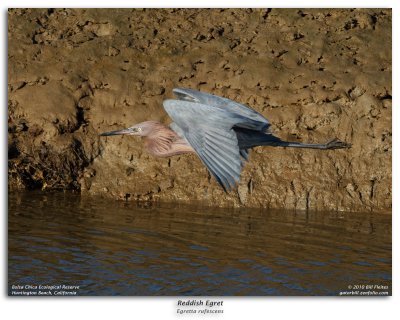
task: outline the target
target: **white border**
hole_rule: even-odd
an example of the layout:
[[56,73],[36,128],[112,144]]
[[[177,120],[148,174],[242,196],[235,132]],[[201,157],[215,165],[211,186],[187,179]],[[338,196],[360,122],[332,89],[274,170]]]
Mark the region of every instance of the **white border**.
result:
[[[1,67],[3,74],[1,79],[2,116],[0,120],[2,148],[2,158],[1,167],[3,174],[2,189],[0,193],[4,219],[1,219],[1,228],[3,243],[1,270],[1,293],[0,308],[3,319],[25,319],[29,320],[42,319],[158,319],[194,318],[192,316],[175,316],[177,297],[155,298],[130,298],[126,297],[104,298],[68,298],[64,299],[28,298],[7,298],[7,291],[7,192],[6,188],[7,170],[6,136],[7,96],[7,75],[3,75],[7,70],[7,50],[4,37],[7,37],[7,7],[53,7],[54,3],[47,1],[4,0],[1,4],[1,31],[0,35],[2,52]],[[224,315],[214,315],[215,318],[237,319],[309,319],[392,319],[395,312],[396,303],[399,304],[399,283],[396,276],[398,272],[398,245],[399,241],[398,230],[399,189],[394,186],[393,193],[393,298],[325,298],[321,297],[293,298],[288,297],[224,298]],[[304,1],[258,1],[254,0],[242,1],[215,0],[211,1],[150,1],[144,2],[115,0],[111,2],[102,0],[94,1],[71,0],[63,3],[56,3],[60,7],[139,7],[144,5],[148,7],[317,7],[382,7],[393,8],[393,35],[399,30],[399,2],[386,0],[374,1],[370,0]],[[393,154],[393,163],[399,163],[398,140],[399,128],[393,125],[393,139],[394,143]],[[399,64],[393,58],[393,88],[398,88],[399,80]],[[399,56],[399,41],[393,36],[393,57]],[[393,107],[393,124],[399,123],[399,110]],[[399,167],[393,166],[393,181],[399,181]],[[398,101],[397,94],[393,94],[393,106],[396,106]],[[202,318],[211,316],[195,316]]]

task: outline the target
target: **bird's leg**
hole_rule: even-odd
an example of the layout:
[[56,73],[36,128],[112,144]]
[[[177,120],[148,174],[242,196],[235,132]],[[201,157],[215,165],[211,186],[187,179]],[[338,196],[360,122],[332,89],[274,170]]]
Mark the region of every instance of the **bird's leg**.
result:
[[352,145],[341,141],[337,139],[334,139],[324,144],[310,144],[306,143],[290,142],[283,142],[278,145],[284,147],[307,148],[316,149],[329,150],[333,149],[350,148],[351,146]]

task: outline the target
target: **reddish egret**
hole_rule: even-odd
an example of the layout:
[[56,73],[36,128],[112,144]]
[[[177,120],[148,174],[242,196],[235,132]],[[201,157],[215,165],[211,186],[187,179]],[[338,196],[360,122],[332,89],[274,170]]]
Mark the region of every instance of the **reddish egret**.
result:
[[178,100],[167,99],[163,103],[164,108],[173,121],[168,127],[156,121],[148,121],[140,123],[126,129],[102,133],[101,136],[122,135],[133,135],[145,137],[144,142],[145,147],[150,154],[157,157],[169,157],[175,155],[195,152],[201,160],[225,191],[229,191],[239,182],[241,170],[248,157],[249,149],[258,146],[270,146],[320,149],[325,150],[345,148],[350,148],[349,144],[336,139],[324,144],[313,144],[283,141],[268,131],[271,123],[261,114],[246,106],[229,99],[189,89],[177,88],[173,90]]

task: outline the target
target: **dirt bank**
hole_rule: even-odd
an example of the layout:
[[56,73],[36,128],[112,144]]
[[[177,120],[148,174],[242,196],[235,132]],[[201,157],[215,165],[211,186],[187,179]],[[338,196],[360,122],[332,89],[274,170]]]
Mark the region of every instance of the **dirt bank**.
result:
[[[314,209],[391,211],[391,10],[372,9],[358,10],[324,9],[168,10],[18,9],[9,11],[9,74],[9,188],[74,189],[86,194],[98,194],[112,198],[173,201],[203,200],[210,205]],[[156,160],[143,151],[141,141],[134,137],[99,138],[98,133],[126,127],[148,119],[169,123],[161,101],[172,96],[173,87],[188,87],[227,97],[250,106],[264,115],[272,122],[274,133],[283,139],[294,141],[324,142],[335,137],[353,144],[352,149],[327,151],[272,148],[255,148],[244,170],[237,191],[225,194],[194,154]]]

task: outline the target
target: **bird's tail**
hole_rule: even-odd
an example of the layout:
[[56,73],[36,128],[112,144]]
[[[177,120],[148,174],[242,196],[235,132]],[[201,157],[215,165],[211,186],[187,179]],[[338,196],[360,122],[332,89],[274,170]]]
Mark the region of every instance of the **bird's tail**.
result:
[[258,146],[276,146],[285,147],[306,148],[327,150],[334,149],[349,148],[352,146],[345,142],[335,139],[323,144],[314,144],[294,142],[290,142],[284,141],[270,133],[265,133],[257,131],[247,129],[239,128],[234,128],[237,135],[239,147],[241,149],[249,149]]
[[257,131],[247,129],[239,128],[234,128],[237,135],[238,143],[240,149],[249,149],[258,146],[280,146],[284,141],[273,135],[269,133],[265,133]]

